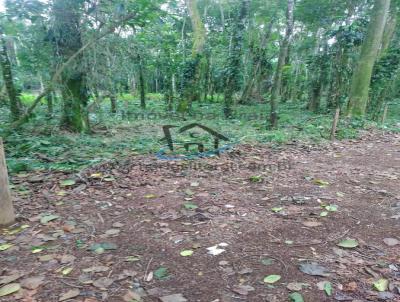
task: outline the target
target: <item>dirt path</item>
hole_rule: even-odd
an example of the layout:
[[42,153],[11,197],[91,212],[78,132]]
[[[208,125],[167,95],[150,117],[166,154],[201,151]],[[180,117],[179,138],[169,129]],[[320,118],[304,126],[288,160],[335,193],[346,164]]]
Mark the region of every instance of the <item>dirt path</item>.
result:
[[[302,294],[305,301],[400,301],[400,244],[394,245],[400,238],[400,134],[369,134],[358,140],[341,142],[325,146],[290,145],[274,149],[263,146],[242,146],[218,158],[198,160],[189,164],[181,162],[161,162],[149,157],[136,157],[131,160],[99,167],[76,178],[76,183],[60,188],[59,181],[72,176],[57,174],[20,175],[12,179],[17,193],[16,206],[21,218],[20,225],[30,225],[26,229],[0,235],[0,246],[14,245],[0,253],[0,284],[8,275],[17,278],[14,282],[25,286],[17,294],[3,297],[0,301],[58,301],[62,294],[71,290],[72,301],[134,301],[142,295],[142,301],[162,301],[160,297],[177,294],[171,301],[227,302],[234,301],[289,301],[289,294],[296,291]],[[324,277],[305,274],[298,268],[302,264],[307,268],[311,261],[327,269]],[[380,278],[390,280],[389,289],[382,293],[373,289],[373,283]],[[357,239],[359,246],[352,249],[339,248],[336,244],[346,238]],[[329,281],[334,289],[330,297],[316,285],[322,281]],[[269,285],[262,281],[267,275],[281,275],[281,280]],[[45,277],[32,285],[26,277]],[[211,255],[207,249],[213,246],[218,255]],[[182,251],[194,254],[186,257],[180,255]],[[39,221],[43,216],[52,222]],[[45,214],[53,214],[59,217],[50,217]]]

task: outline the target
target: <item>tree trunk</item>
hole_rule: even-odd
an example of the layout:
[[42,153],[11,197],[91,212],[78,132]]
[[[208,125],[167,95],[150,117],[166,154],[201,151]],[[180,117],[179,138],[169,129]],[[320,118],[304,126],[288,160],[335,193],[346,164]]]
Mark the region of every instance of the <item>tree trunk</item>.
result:
[[[66,129],[73,132],[90,132],[90,128],[87,108],[88,98],[86,84],[86,75],[82,67],[82,53],[77,58],[75,64],[67,67],[61,76],[62,88],[61,86],[63,101],[63,110],[61,120],[61,126]],[[56,0],[53,5],[53,12],[55,21],[55,25],[53,29],[55,37],[55,50],[57,58],[63,61],[78,52],[82,47],[81,30],[80,26],[81,20],[78,10],[74,1]]]
[[117,102],[116,97],[114,93],[110,93],[109,99],[110,97],[111,113],[115,114],[116,112],[117,114]]
[[2,140],[0,137],[0,226],[6,226],[12,224],[15,220],[15,215],[13,207],[12,199],[9,187],[7,167],[6,165],[4,149]]
[[396,12],[392,12],[388,17],[385,27],[382,39],[382,45],[379,54],[380,58],[381,57],[385,54],[386,51],[389,47],[395,33],[397,25],[397,17]]
[[46,96],[47,106],[47,116],[48,118],[52,118],[53,114],[54,102],[54,94],[55,93],[51,92]]
[[145,83],[143,66],[143,62],[141,57],[139,53],[137,56],[138,60],[139,83],[140,95],[140,104],[142,109],[145,109],[146,107],[146,90]]
[[280,100],[280,96],[282,81],[282,76],[283,68],[287,58],[289,47],[291,40],[293,32],[294,20],[294,0],[288,0],[287,11],[287,22],[285,36],[281,44],[279,58],[274,77],[270,103],[271,110],[270,115],[270,127],[273,129],[278,126],[278,104]]
[[353,74],[347,116],[361,116],[359,117],[365,116],[368,99],[369,90],[373,68],[379,52],[382,43],[382,39],[390,6],[390,0],[375,0],[375,2],[366,38],[363,44],[358,64]]
[[0,30],[1,39],[0,62],[3,74],[4,81],[9,100],[9,106],[11,114],[11,118],[14,122],[19,119],[21,113],[20,106],[20,101],[14,84],[11,65],[7,50],[7,44],[5,38],[1,29]]
[[241,59],[243,50],[243,46],[245,26],[249,8],[249,0],[243,0],[239,14],[237,18],[236,25],[234,28],[231,43],[231,53],[228,59],[228,65],[225,85],[224,98],[224,114],[226,118],[230,118],[232,116],[232,112],[233,94],[238,88],[239,77],[241,64]]
[[185,0],[192,24],[193,32],[193,40],[192,55],[186,62],[183,75],[181,100],[178,106],[178,111],[184,113],[190,108],[193,101],[199,98],[199,88],[201,65],[204,53],[204,49],[206,38],[206,32],[205,27],[201,19],[196,0]]

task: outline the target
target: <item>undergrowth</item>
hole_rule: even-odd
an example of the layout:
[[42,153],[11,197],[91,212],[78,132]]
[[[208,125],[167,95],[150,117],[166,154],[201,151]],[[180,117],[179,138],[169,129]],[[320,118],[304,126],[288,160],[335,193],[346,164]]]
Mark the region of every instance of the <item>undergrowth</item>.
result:
[[[40,105],[30,122],[7,138],[5,144],[10,174],[41,169],[46,170],[76,171],[85,167],[108,160],[116,159],[139,154],[154,154],[164,147],[165,143],[160,141],[163,136],[162,125],[175,125],[179,127],[196,122],[211,128],[228,137],[233,144],[246,143],[267,143],[272,145],[298,141],[313,143],[323,142],[329,138],[332,121],[332,113],[313,114],[304,110],[304,105],[294,102],[285,103],[280,106],[279,130],[266,130],[268,110],[264,104],[238,105],[233,118],[228,120],[223,117],[221,105],[217,103],[196,103],[192,109],[192,113],[184,116],[174,113],[166,114],[164,101],[160,95],[153,94],[148,96],[147,109],[142,111],[136,97],[129,95],[120,96],[118,104],[119,109],[117,114],[111,114],[107,99],[96,112],[90,114],[92,124],[93,134],[73,134],[61,131],[58,124],[58,112],[56,107],[54,119],[47,119],[45,103]],[[364,120],[341,120],[338,126],[337,139],[356,138],[360,130],[372,127],[390,131],[400,131],[398,121],[400,107],[391,108],[386,125],[382,125]],[[0,135],[8,126],[6,108],[0,108]],[[211,144],[212,140],[197,129],[189,133],[198,140]],[[174,140],[184,142],[190,141],[186,136],[174,134]],[[29,104],[32,100],[32,96],[24,95],[23,102]]]

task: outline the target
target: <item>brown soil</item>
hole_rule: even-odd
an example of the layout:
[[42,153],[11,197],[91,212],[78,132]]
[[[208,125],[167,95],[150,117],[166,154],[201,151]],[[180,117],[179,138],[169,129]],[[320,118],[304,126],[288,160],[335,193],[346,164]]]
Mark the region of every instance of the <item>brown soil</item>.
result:
[[[159,301],[160,297],[172,294],[181,294],[189,301],[209,302],[252,301],[289,301],[288,284],[295,282],[308,283],[309,287],[299,290],[305,301],[373,301],[386,298],[390,301],[400,301],[400,245],[389,246],[383,242],[385,238],[400,238],[400,134],[365,134],[360,140],[345,141],[321,146],[294,144],[277,148],[243,145],[218,158],[200,159],[190,163],[178,162],[162,162],[150,157],[138,156],[119,162],[109,163],[72,176],[56,173],[19,175],[12,178],[19,217],[19,225],[28,224],[28,228],[16,234],[0,234],[0,244],[10,243],[15,246],[0,252],[0,276],[11,276],[16,269],[24,275],[15,282],[23,284],[27,277],[45,276],[44,282],[34,290],[24,289],[15,294],[2,297],[0,301],[58,301],[62,294],[72,289],[79,290],[79,295],[69,301],[130,301],[126,295],[128,290],[144,296],[141,301]],[[328,277],[311,276],[299,271],[299,265],[308,261],[316,262],[331,271]],[[115,243],[117,249],[98,254],[89,249],[93,243]],[[372,284],[381,277],[390,281],[389,289],[383,294],[373,289]],[[342,249],[336,244],[346,238],[358,239],[359,246],[353,249]],[[225,252],[215,256],[208,254],[206,248],[226,242]],[[317,283],[324,280],[332,282],[333,294],[329,296],[317,287]],[[40,214],[59,214],[59,218],[45,225],[40,223]],[[264,276],[280,274],[282,279],[272,285],[263,283]],[[323,205],[338,205],[337,211],[322,217]],[[103,277],[112,282],[103,289],[90,283]],[[75,178],[76,184],[66,188],[60,188],[60,179]],[[160,280],[155,272],[160,267],[168,268],[168,276]],[[84,269],[103,265],[105,271],[84,273]],[[194,250],[193,256],[183,257],[179,254],[184,250]],[[195,204],[199,208],[192,210],[184,208],[184,204]],[[32,253],[32,247],[47,247],[38,253]],[[73,268],[70,273],[63,275],[61,270]],[[275,213],[272,208],[283,208]],[[268,257],[271,264],[265,262]]]

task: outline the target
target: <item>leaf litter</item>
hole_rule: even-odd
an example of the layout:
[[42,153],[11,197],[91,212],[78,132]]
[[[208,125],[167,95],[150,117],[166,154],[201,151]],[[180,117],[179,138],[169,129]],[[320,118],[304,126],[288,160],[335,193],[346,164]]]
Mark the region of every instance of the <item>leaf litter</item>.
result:
[[[265,147],[241,146],[240,161],[277,161],[281,157],[298,162],[298,166],[278,173],[266,174],[243,170],[233,175],[217,170],[213,175],[194,170],[183,179],[172,169],[160,169],[147,175],[144,187],[139,181],[141,174],[132,169],[129,175],[118,167],[99,166],[80,175],[88,183],[82,187],[75,175],[57,174],[42,181],[28,183],[33,201],[27,202],[23,193],[16,193],[17,206],[27,223],[0,231],[0,283],[0,288],[7,299],[29,292],[39,300],[44,298],[43,287],[54,286],[59,302],[85,295],[83,301],[97,300],[86,296],[88,292],[105,295],[118,294],[124,300],[140,299],[148,286],[160,288],[155,297],[161,301],[191,301],[193,282],[198,285],[199,294],[211,301],[222,298],[226,290],[223,280],[228,280],[230,293],[258,302],[254,297],[268,293],[278,301],[320,301],[327,297],[343,302],[353,295],[365,298],[372,295],[366,288],[374,290],[377,298],[398,299],[399,281],[395,250],[399,244],[389,222],[381,219],[382,212],[389,218],[400,214],[396,208],[379,209],[373,201],[379,199],[380,204],[389,203],[400,195],[395,186],[394,171],[372,174],[376,169],[369,165],[369,156],[380,157],[382,145],[388,150],[397,150],[399,139],[374,137],[380,144],[380,148],[365,148],[367,141],[339,142],[348,158],[361,152],[366,164],[362,167],[341,164],[344,157],[329,160],[329,154],[336,152],[332,147],[296,146],[270,152],[274,158],[265,158]],[[303,175],[314,175],[313,166],[304,163],[323,158],[313,185]],[[372,184],[363,178],[360,169],[387,187],[366,191]],[[221,166],[236,160],[223,155],[218,159],[204,159],[204,161]],[[333,177],[338,169],[349,177],[349,181]],[[364,231],[374,220],[376,226],[373,232]],[[298,271],[304,272],[304,280],[294,279]],[[24,182],[24,178],[13,177],[16,186]],[[365,276],[366,268],[375,272],[373,278]],[[255,175],[260,175],[261,182],[248,180]],[[209,296],[210,286],[220,295]],[[22,260],[23,266],[13,260],[14,255]],[[356,286],[350,286],[349,277],[357,281]],[[35,275],[28,269],[37,264]],[[238,275],[238,280],[222,279]],[[46,207],[43,200],[51,200],[50,206]],[[382,189],[393,195],[381,195]],[[321,282],[321,278],[333,278]]]

